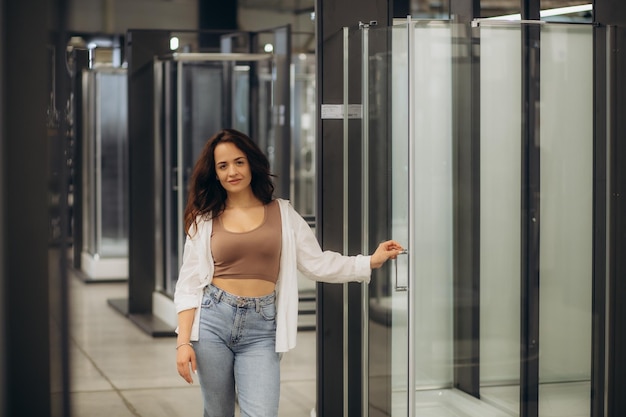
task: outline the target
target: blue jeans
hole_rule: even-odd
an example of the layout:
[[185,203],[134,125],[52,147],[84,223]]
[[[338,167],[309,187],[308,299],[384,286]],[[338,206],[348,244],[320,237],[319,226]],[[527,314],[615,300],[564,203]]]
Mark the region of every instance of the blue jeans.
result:
[[204,417],[234,417],[236,394],[242,417],[276,417],[278,413],[280,386],[280,361],[279,354],[275,352],[276,310],[274,293],[261,297],[240,297],[228,293],[210,284],[205,290],[201,307],[199,341],[194,344],[197,360],[198,375],[204,402]]

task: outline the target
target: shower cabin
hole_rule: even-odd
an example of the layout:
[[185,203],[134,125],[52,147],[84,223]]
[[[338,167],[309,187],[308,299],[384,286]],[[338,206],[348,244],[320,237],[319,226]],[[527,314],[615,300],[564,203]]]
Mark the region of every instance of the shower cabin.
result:
[[98,66],[82,71],[82,120],[84,141],[82,152],[82,202],[82,236],[81,269],[87,281],[124,280],[128,278],[128,165],[127,98],[127,79],[126,68],[110,66]]
[[[348,102],[351,74],[361,73],[362,112],[357,122],[344,112],[344,141],[352,131],[360,137],[361,162],[346,168],[344,193],[350,184],[362,184],[359,199],[344,198],[363,215],[363,253],[370,253],[384,236],[395,239],[407,247],[407,253],[374,274],[371,285],[362,287],[363,328],[361,338],[347,340],[359,346],[362,355],[361,416],[545,416],[590,417],[594,395],[601,387],[594,378],[593,345],[602,350],[594,323],[593,296],[596,283],[605,277],[594,277],[594,193],[602,192],[597,183],[593,114],[593,27],[589,25],[478,20],[469,25],[410,19],[384,29],[363,24],[343,30],[344,53],[361,60],[344,59],[344,103]],[[344,372],[344,404],[350,404],[349,381]]]

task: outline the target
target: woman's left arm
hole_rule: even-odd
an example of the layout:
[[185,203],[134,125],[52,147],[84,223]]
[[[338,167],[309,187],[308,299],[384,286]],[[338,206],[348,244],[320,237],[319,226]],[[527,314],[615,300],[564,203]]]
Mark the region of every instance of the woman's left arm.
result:
[[345,256],[337,252],[328,250],[322,251],[318,241],[308,224],[294,209],[290,206],[291,224],[294,230],[298,269],[311,279],[329,282],[344,282],[354,280],[363,280],[368,278],[372,269],[381,267],[388,259],[396,257],[402,250],[401,245],[392,240],[381,243],[371,256],[358,255],[354,256]]

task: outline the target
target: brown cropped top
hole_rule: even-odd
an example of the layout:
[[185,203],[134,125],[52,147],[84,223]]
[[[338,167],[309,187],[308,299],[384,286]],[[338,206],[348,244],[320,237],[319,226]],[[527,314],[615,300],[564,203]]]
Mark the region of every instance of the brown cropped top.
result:
[[282,230],[279,204],[275,200],[264,206],[265,212],[264,219],[260,226],[248,232],[231,232],[225,229],[220,217],[214,218],[211,237],[211,249],[214,261],[214,277],[223,278],[251,278],[260,279],[276,283],[278,277],[282,239]]

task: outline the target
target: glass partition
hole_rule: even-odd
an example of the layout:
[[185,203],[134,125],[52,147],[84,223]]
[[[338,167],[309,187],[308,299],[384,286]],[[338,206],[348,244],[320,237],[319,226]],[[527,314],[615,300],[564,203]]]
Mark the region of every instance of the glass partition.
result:
[[[368,53],[363,62],[370,80],[363,88],[365,126],[369,143],[364,145],[369,151],[368,167],[364,171],[371,191],[365,204],[371,213],[368,239],[373,249],[387,227],[387,236],[397,240],[407,247],[407,256],[401,256],[385,270],[375,274],[368,299],[369,315],[369,413],[386,410],[385,415],[421,415],[433,407],[433,393],[437,395],[453,387],[453,183],[452,122],[453,115],[452,76],[452,25],[445,22],[430,21],[409,23],[381,29],[370,28],[366,39],[354,43],[368,45]],[[388,215],[384,224],[374,221],[387,211]],[[388,200],[382,199],[378,191],[385,187]],[[388,176],[387,180],[379,180],[383,173]]]
[[[448,22],[410,21],[389,28],[350,30],[348,54],[362,54],[363,144],[364,159],[362,205],[368,224],[363,237],[371,249],[384,237],[392,237],[408,247],[407,254],[374,273],[367,298],[367,335],[363,348],[368,358],[364,391],[369,415],[414,416],[589,416],[591,407],[592,285],[593,118],[592,27],[586,25],[540,24],[540,42],[524,48],[525,23],[481,22],[473,27],[458,27]],[[476,297],[455,298],[455,284],[475,272],[463,270],[454,251],[464,245],[478,245]],[[539,347],[537,374],[522,377],[523,358],[524,311],[540,311],[528,325],[538,330],[538,339],[530,341]],[[459,368],[466,358],[460,357],[468,343],[476,343],[479,349],[474,395],[459,388]],[[480,321],[465,333],[459,332],[458,300],[476,300]],[[476,239],[467,239],[459,228],[459,213],[466,210],[478,210],[472,225],[477,231]],[[462,60],[473,62],[471,70],[478,74],[468,86],[458,79],[457,67]],[[477,162],[468,173],[459,144],[473,143]],[[478,202],[471,208],[458,198],[460,184],[470,184]],[[478,109],[459,106],[457,100],[470,90]],[[459,128],[462,117],[470,111],[477,130]],[[524,206],[525,197],[538,202],[539,211],[530,215]],[[538,391],[538,403],[522,399],[533,385]],[[524,284],[531,284],[536,271],[538,291],[523,293]],[[458,175],[473,175],[479,180],[475,183],[460,182]],[[528,88],[539,101],[523,105]],[[527,270],[538,259],[538,271]],[[530,183],[530,178],[539,178],[537,186]],[[473,45],[466,51],[458,45]]]
[[292,86],[291,90],[292,116],[292,156],[293,174],[290,179],[290,195],[294,206],[299,213],[309,219],[314,220],[316,205],[316,189],[315,174],[316,160],[315,145],[316,126],[315,55],[301,53],[292,58]]
[[540,170],[541,174],[540,283],[540,308],[539,417],[558,415],[576,417],[588,416],[591,405],[592,291],[593,220],[593,42],[592,27],[588,25],[551,24],[543,27],[541,33],[541,79]]
[[524,300],[520,293],[521,249],[521,205],[519,185],[524,184],[522,164],[523,158],[519,127],[522,122],[522,53],[520,41],[522,26],[515,23],[489,25],[481,23],[480,31],[481,111],[481,305],[480,341],[481,351],[481,398],[519,416],[520,400],[519,355],[521,302],[538,303],[539,313],[539,416],[589,416],[591,396],[590,382],[591,372],[592,199],[593,195],[592,28],[586,25],[541,25],[540,60],[528,71],[539,70],[539,126],[535,140],[539,157],[537,172],[540,178],[539,253],[539,299]]
[[522,113],[522,57],[521,32],[519,24],[505,25],[481,25],[479,30],[480,38],[480,371],[481,399],[506,409],[514,415],[519,415],[521,292],[521,248],[522,244],[521,219],[522,150],[521,139]]

